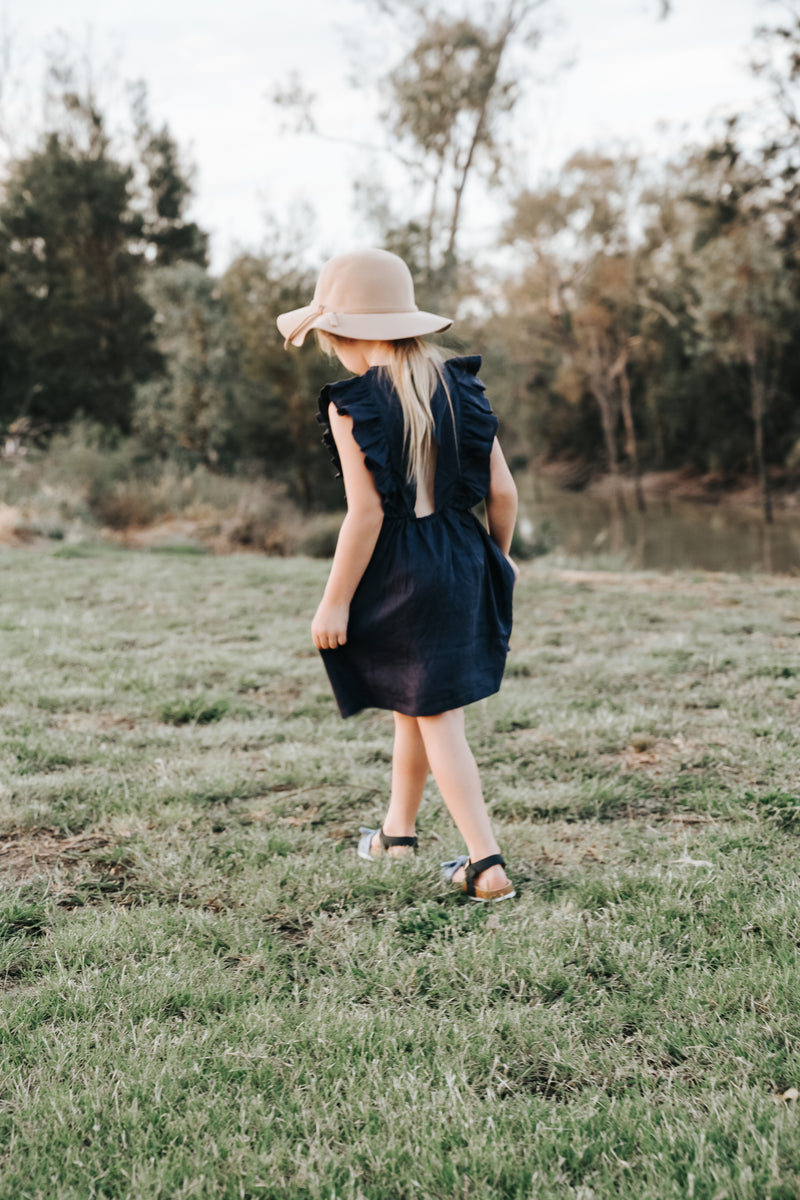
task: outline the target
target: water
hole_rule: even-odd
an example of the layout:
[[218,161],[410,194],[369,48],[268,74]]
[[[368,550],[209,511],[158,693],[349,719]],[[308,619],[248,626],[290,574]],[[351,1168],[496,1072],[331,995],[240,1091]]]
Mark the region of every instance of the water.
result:
[[571,558],[607,559],[635,568],[665,570],[693,568],[715,571],[746,572],[757,570],[777,573],[800,574],[800,513],[776,512],[774,524],[767,526],[760,511],[731,505],[651,500],[645,513],[641,513],[626,499],[626,510],[617,514],[610,499],[562,490],[546,479],[526,477],[520,483],[520,535],[541,553],[546,547]]

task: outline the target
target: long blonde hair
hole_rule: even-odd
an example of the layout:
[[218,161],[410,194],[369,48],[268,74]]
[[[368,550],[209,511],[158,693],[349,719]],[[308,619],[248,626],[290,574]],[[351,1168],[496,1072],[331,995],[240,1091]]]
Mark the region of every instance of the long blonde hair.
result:
[[[399,399],[403,415],[404,433],[404,448],[407,458],[407,481],[411,483],[419,480],[429,463],[434,439],[434,419],[431,407],[431,401],[440,383],[444,386],[452,415],[452,402],[443,369],[444,356],[439,348],[419,337],[387,341],[390,353],[388,361],[379,368],[385,372]],[[336,342],[353,342],[316,328],[315,332],[320,348],[327,354],[335,353]]]

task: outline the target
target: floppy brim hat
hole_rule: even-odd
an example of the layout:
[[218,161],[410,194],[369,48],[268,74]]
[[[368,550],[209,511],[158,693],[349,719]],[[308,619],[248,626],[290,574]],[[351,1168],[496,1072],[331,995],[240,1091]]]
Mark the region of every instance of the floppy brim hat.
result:
[[452,325],[452,319],[421,310],[416,306],[411,272],[401,258],[387,251],[372,249],[343,254],[330,259],[322,268],[311,304],[279,315],[276,323],[285,340],[284,345],[302,346],[307,332],[315,328],[334,335],[357,340],[396,340],[444,331]]

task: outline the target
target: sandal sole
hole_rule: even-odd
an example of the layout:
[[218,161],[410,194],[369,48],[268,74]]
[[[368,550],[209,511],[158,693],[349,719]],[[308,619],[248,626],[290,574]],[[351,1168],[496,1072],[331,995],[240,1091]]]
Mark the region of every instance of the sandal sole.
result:
[[468,896],[468,898],[482,903],[502,901],[506,899],[510,899],[516,896],[517,892],[513,889],[507,892],[502,892],[498,895],[482,895]]

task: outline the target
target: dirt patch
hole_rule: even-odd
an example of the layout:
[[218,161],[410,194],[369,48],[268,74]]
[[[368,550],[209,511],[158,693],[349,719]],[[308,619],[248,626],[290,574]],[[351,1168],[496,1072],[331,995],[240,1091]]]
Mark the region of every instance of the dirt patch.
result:
[[633,743],[614,754],[601,756],[606,762],[612,762],[624,771],[645,771],[656,776],[675,769],[676,765],[683,764],[691,765],[708,752],[709,744],[687,740],[680,736],[670,739],[652,739],[644,736],[641,740],[634,739]]
[[[646,501],[652,504],[666,501],[708,506],[726,506],[760,513],[763,503],[760,484],[757,478],[742,477],[732,482],[717,472],[698,473],[687,466],[665,470],[650,470],[642,472],[641,487]],[[597,472],[588,464],[575,461],[557,461],[543,462],[538,460],[533,463],[537,475],[562,488],[576,488],[599,498],[608,498],[617,490],[632,509],[635,505],[636,483],[633,475],[623,474],[616,481],[610,474]],[[795,474],[779,468],[772,468],[770,474],[774,509],[780,513],[795,514],[800,506],[800,495]]]
[[25,882],[38,875],[61,867],[69,873],[88,866],[93,872],[112,876],[123,872],[123,864],[101,853],[112,845],[111,839],[103,833],[83,833],[71,836],[51,827],[41,827],[12,830],[0,835],[0,885]]
[[106,731],[114,729],[133,730],[136,726],[137,722],[134,718],[111,713],[81,712],[71,712],[57,715],[54,721],[56,727],[74,732],[95,732],[99,730]]
[[180,519],[170,517],[146,526],[136,527],[132,526],[121,530],[103,528],[101,532],[104,539],[114,544],[132,548],[153,548],[183,546],[201,548],[219,536],[219,521]]
[[167,888],[149,885],[137,872],[135,861],[111,836],[101,832],[67,835],[52,826],[11,830],[0,835],[0,888],[46,881],[46,895],[53,898],[61,909],[73,910],[106,903],[129,907],[152,902],[183,905],[218,912],[230,909],[233,902],[224,894],[212,894],[190,887]]

